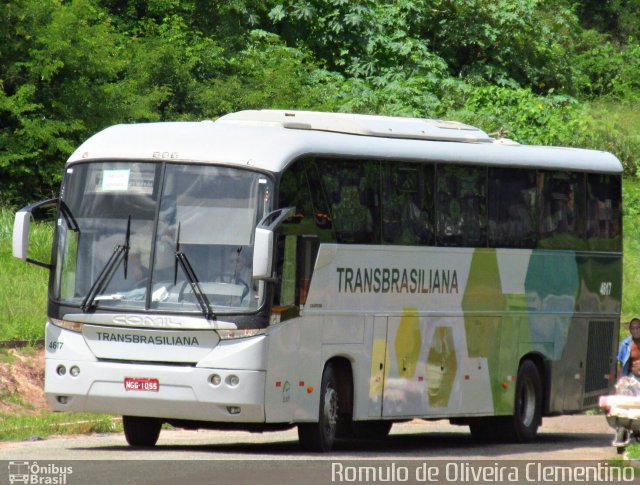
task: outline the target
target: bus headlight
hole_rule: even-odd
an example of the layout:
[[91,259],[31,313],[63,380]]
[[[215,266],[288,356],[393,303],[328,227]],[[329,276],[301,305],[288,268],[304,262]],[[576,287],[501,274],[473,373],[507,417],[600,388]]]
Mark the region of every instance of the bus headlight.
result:
[[83,324],[82,323],[63,320],[51,318],[49,318],[49,322],[54,325],[61,328],[75,332],[81,332]]
[[234,329],[232,330],[216,330],[221,340],[237,339],[251,337],[264,334],[265,329]]

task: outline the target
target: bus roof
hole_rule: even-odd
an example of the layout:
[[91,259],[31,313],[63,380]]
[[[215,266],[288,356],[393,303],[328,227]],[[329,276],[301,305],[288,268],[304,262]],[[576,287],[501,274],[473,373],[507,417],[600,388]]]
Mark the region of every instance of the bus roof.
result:
[[509,140],[494,139],[481,130],[461,123],[447,121],[365,115],[275,110],[243,111],[226,115],[216,121],[144,123],[112,126],[96,134],[83,143],[71,156],[67,163],[85,160],[149,160],[160,159],[206,163],[218,163],[260,169],[276,173],[281,171],[295,159],[303,155],[351,157],[450,163],[459,163],[612,173],[622,173],[622,165],[614,155],[603,151],[518,144]]

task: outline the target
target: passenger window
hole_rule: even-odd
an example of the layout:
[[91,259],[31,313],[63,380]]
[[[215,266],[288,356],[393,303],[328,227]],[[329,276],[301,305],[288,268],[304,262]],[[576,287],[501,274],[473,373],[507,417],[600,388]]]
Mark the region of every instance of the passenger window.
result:
[[584,232],[585,227],[584,220],[585,190],[584,175],[570,172],[547,172],[539,171],[537,183],[539,198],[539,234],[538,247],[553,249],[581,249],[586,247]]
[[434,212],[433,207],[434,177],[434,166],[394,162],[383,162],[382,167],[382,225],[383,241],[387,243],[411,245],[429,245],[434,243]]
[[[284,222],[278,229],[277,256],[278,274],[282,275],[276,289],[273,312],[277,314],[280,321],[299,315],[296,308],[305,304],[319,248],[320,242],[334,242],[331,219],[322,195],[318,188],[317,178],[313,175],[315,168],[311,160],[300,160],[287,169],[280,180],[278,208],[295,206],[296,210],[294,216]],[[314,178],[313,185],[309,182]]]
[[337,242],[344,243],[375,244],[379,242],[379,198],[380,166],[379,162],[348,160],[340,160],[320,159],[316,162],[331,211],[331,217]]
[[309,160],[299,160],[283,174],[280,183],[278,208],[294,206],[296,211],[294,216],[285,222],[284,229],[287,234],[316,234],[322,242],[333,242],[332,224],[325,200],[318,188],[317,176],[314,174],[315,168]]
[[487,190],[486,183],[487,173],[485,168],[469,166],[441,165],[437,167],[437,237],[438,245],[445,246],[484,247],[487,242],[487,223],[486,198]]
[[536,172],[532,170],[493,168],[489,168],[489,199],[488,203],[489,219],[489,246],[494,247],[517,248],[534,248],[536,241]]
[[587,237],[589,250],[618,251],[622,250],[621,225],[621,176],[597,174],[588,174],[587,179]]

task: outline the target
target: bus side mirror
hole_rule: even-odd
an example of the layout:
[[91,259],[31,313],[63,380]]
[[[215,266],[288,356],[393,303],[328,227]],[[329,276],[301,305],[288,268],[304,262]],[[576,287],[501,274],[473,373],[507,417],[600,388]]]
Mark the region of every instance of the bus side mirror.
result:
[[28,256],[29,232],[31,217],[31,213],[21,210],[16,213],[14,222],[13,233],[13,256],[26,261]]
[[255,232],[253,260],[253,279],[257,280],[261,280],[270,278],[272,273],[273,248],[274,232],[263,228],[258,227]]
[[58,205],[58,199],[48,199],[23,208],[16,213],[14,221],[12,247],[13,245],[13,256],[29,263],[50,269],[52,265],[29,258],[28,254],[30,229],[32,216],[32,212],[38,209],[53,208]]
[[255,230],[253,260],[253,279],[258,280],[269,280],[272,276],[274,236],[276,228],[285,220],[295,213],[295,207],[288,207],[273,211],[265,216],[258,224]]

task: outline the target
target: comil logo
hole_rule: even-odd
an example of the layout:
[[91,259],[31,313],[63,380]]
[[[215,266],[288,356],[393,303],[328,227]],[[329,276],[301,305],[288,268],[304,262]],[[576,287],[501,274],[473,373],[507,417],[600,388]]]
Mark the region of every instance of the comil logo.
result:
[[66,485],[68,475],[72,475],[73,471],[71,466],[60,466],[53,464],[40,465],[36,462],[18,461],[10,461],[8,466],[9,480],[10,484],[20,483],[36,485]]

